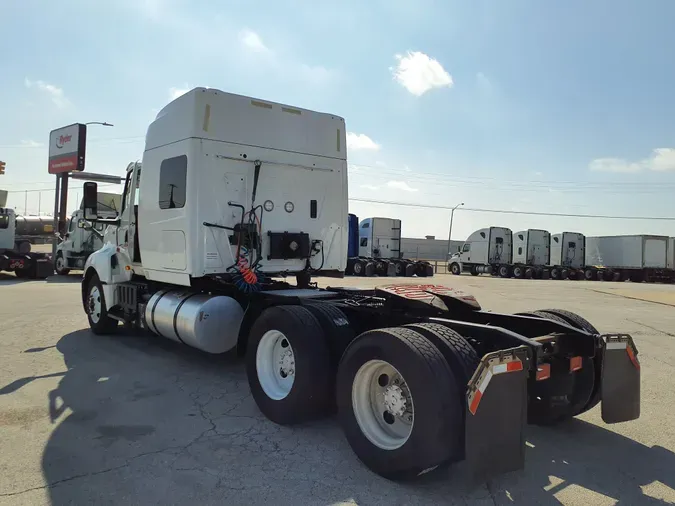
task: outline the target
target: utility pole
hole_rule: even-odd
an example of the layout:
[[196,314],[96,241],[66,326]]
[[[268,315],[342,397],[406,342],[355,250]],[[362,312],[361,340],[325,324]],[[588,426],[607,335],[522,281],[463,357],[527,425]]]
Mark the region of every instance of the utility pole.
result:
[[448,243],[448,254],[450,254],[451,237],[453,222],[454,215],[454,211],[459,207],[464,205],[463,201],[462,203],[458,204],[452,208],[449,228]]

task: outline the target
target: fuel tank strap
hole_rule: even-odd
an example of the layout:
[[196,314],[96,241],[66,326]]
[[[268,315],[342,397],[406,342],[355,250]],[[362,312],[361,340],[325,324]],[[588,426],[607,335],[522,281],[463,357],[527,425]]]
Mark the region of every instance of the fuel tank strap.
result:
[[158,304],[162,297],[167,294],[171,290],[165,289],[156,294],[157,296],[154,302],[150,311],[150,316],[152,328],[153,332],[159,334],[158,330],[155,323],[155,310]]
[[184,303],[194,296],[200,292],[194,292],[185,297],[177,306],[174,312],[173,321],[173,328],[176,336],[180,342],[187,345],[183,340],[180,335],[178,331],[177,325],[177,321],[180,310]]

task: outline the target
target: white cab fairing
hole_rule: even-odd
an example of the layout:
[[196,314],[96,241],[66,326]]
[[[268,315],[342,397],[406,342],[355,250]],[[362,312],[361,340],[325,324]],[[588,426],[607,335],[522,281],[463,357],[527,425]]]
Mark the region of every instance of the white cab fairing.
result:
[[232,228],[241,220],[242,210],[229,202],[251,210],[256,160],[261,162],[254,205],[266,205],[262,219],[263,258],[260,264],[261,270],[270,274],[302,271],[306,265],[305,259],[268,260],[269,244],[267,232],[303,232],[309,234],[310,241],[322,241],[324,258],[318,251],[311,259],[311,267],[325,271],[345,271],[347,251],[347,176],[345,124],[340,117],[225,93],[212,89],[197,88],[173,101],[162,110],[148,129],[142,167],[138,216],[138,230],[142,264],[146,278],[189,286],[190,278],[225,272],[235,261],[236,245],[230,245],[231,231],[203,225],[209,223]]

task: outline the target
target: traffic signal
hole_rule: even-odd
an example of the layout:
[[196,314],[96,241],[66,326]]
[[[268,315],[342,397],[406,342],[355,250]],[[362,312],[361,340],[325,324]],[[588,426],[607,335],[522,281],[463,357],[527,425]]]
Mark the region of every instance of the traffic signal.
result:
[[5,174],[5,170],[6,164],[4,161],[0,161],[0,175],[4,175]]

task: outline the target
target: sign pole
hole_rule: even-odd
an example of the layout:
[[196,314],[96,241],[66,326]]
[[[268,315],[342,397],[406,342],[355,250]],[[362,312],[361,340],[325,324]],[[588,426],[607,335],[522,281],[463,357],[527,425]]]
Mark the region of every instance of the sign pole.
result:
[[54,262],[56,258],[56,251],[58,242],[58,238],[56,234],[58,231],[58,213],[59,209],[60,189],[60,175],[56,173],[55,178],[56,182],[55,183],[54,202],[53,225],[54,235],[52,241],[52,258]]
[[60,196],[61,194],[60,202],[58,232],[63,236],[66,232],[67,208],[67,198],[69,177],[68,173],[65,172],[61,174],[61,183]]

